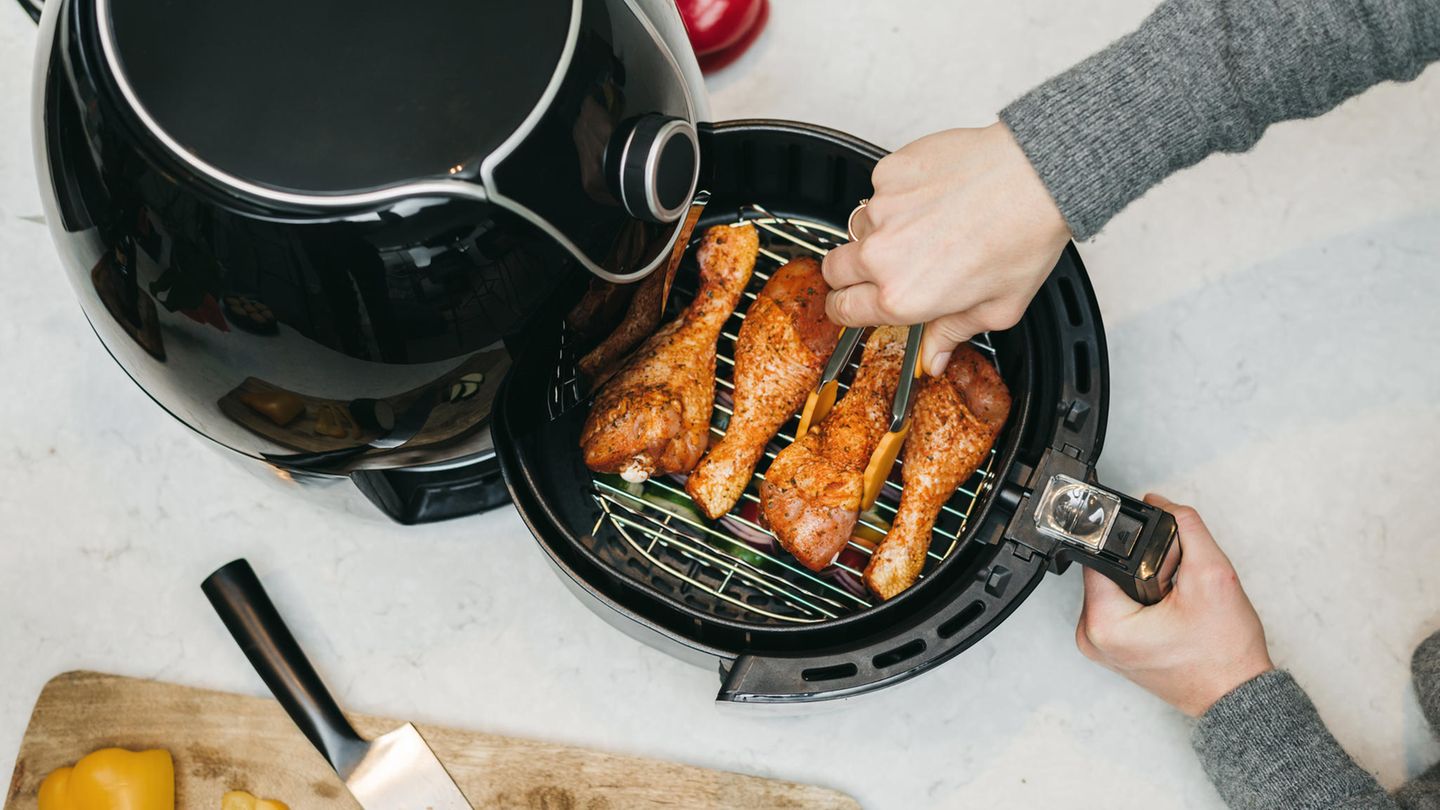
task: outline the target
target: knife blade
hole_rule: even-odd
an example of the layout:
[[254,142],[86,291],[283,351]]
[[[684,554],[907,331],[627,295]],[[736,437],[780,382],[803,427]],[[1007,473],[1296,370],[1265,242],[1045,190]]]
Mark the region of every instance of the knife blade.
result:
[[341,774],[348,789],[365,810],[471,810],[471,806],[413,724],[407,724],[370,741],[366,754],[348,775]]
[[240,558],[216,570],[202,584],[202,590],[259,675],[296,724],[329,763],[364,810],[474,810],[416,728],[411,723],[371,740],[364,740],[351,726],[276,610],[250,565]]

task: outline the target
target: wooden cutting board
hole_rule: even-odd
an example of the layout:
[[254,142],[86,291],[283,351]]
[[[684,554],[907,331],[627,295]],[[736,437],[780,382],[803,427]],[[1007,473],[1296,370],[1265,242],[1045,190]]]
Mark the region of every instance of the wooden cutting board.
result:
[[[71,672],[53,678],[41,693],[22,743],[4,810],[27,810],[37,807],[36,792],[45,775],[95,749],[110,746],[169,749],[175,761],[177,808],[218,810],[223,792],[234,788],[285,801],[293,808],[358,808],[343,785],[275,701],[91,672]],[[839,810],[860,807],[851,797],[829,789],[661,761],[512,738],[427,726],[418,727],[475,808],[532,808],[547,810],[619,810],[623,808],[820,808]],[[350,714],[355,726],[366,738],[393,729],[400,721]]]

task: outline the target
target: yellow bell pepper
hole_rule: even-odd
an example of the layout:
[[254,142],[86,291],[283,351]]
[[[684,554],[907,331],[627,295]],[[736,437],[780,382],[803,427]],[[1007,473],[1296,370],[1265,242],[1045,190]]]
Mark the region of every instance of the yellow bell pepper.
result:
[[228,791],[222,798],[222,810],[289,810],[288,806],[281,801],[260,799],[245,791]]
[[162,750],[135,752],[117,748],[108,748],[96,751],[84,757],[73,766],[58,769],[47,776],[38,790],[38,810],[174,810],[174,769],[170,752]]

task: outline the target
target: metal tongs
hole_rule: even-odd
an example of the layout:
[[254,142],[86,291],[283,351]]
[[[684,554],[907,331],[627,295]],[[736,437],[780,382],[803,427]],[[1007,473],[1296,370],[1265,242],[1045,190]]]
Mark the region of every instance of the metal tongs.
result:
[[[919,357],[925,327],[923,323],[910,326],[898,382],[891,410],[891,420],[887,430],[873,452],[863,475],[862,511],[872,507],[890,474],[910,427],[909,414],[916,381],[922,372]],[[845,327],[815,389],[810,393],[802,412],[796,438],[802,437],[829,414],[838,397],[839,377],[849,363],[865,331],[865,327]],[[851,241],[855,240],[853,225],[855,215],[864,208],[868,200],[862,200],[852,213],[848,229]]]
[[[873,452],[863,475],[864,486],[861,507],[864,511],[872,507],[889,475],[910,428],[909,414],[916,381],[920,377],[919,354],[924,331],[924,323],[909,327],[900,374],[891,409],[891,419],[887,430]],[[816,389],[810,393],[801,416],[797,437],[803,436],[829,414],[838,397],[838,376],[847,367],[864,331],[865,327],[850,327],[843,330],[839,342],[826,367]]]

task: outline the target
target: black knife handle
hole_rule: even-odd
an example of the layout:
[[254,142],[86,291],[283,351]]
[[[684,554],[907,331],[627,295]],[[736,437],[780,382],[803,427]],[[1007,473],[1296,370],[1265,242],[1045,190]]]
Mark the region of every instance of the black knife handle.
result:
[[243,557],[225,565],[206,578],[201,587],[231,634],[272,693],[310,741],[342,776],[346,776],[365,753],[367,745],[351,726],[281,618],[250,565]]

